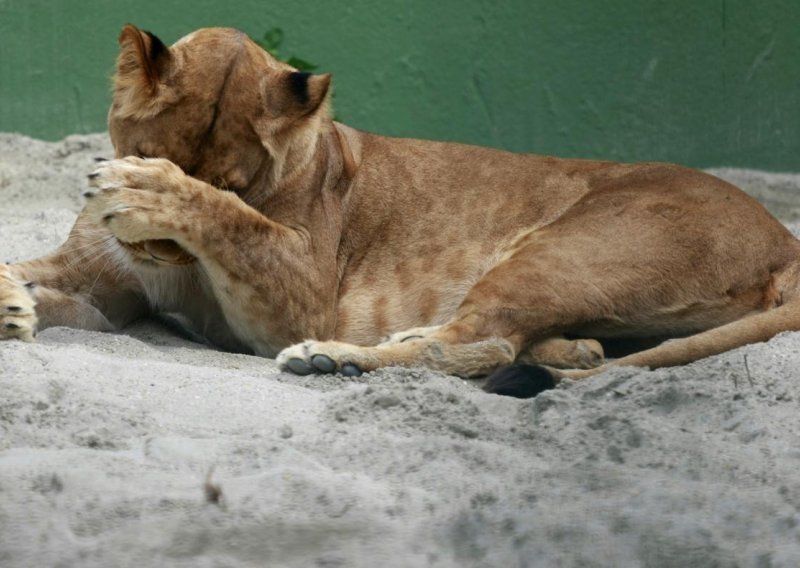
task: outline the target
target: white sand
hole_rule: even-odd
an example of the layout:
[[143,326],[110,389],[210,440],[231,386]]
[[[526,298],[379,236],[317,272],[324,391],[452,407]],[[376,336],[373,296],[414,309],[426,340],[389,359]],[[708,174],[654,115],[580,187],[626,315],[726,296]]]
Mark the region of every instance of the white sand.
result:
[[[484,394],[465,381],[419,370],[387,370],[354,379],[291,376],[278,372],[271,360],[215,352],[174,337],[153,323],[142,323],[113,335],[58,328],[42,331],[37,343],[0,342],[0,567],[91,566],[365,566],[677,566],[800,566],[800,334],[792,333],[681,368],[648,372],[624,368],[581,383],[569,383],[527,402]],[[104,136],[72,137],[55,145],[0,133],[1,260],[20,260],[48,252],[64,239],[80,206],[80,196],[92,157],[112,155]],[[725,175],[751,185],[793,220],[800,197],[800,177],[725,170]],[[203,482],[210,471],[223,496],[219,504],[207,502]]]

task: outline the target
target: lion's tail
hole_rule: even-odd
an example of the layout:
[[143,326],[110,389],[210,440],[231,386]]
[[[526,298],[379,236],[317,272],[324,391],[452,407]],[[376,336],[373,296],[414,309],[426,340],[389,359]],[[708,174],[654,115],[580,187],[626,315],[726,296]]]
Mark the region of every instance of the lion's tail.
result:
[[789,302],[768,311],[757,313],[718,327],[691,336],[670,341],[650,349],[626,356],[593,369],[585,370],[559,370],[541,366],[517,365],[500,369],[488,378],[484,386],[485,391],[525,398],[534,396],[543,390],[551,388],[562,378],[581,379],[600,373],[614,367],[630,366],[647,367],[651,369],[682,365],[748,344],[763,342],[784,331],[800,331],[800,297],[795,296]]

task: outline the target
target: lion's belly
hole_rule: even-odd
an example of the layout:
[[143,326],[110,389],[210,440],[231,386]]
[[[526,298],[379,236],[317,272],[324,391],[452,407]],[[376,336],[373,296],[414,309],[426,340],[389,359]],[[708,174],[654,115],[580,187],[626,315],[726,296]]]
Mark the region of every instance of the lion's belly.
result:
[[487,245],[467,244],[432,254],[383,254],[365,258],[361,264],[364,268],[344,277],[337,308],[336,340],[363,345],[375,344],[392,333],[415,327],[443,324],[450,319],[474,283],[498,262],[508,244],[501,243]]

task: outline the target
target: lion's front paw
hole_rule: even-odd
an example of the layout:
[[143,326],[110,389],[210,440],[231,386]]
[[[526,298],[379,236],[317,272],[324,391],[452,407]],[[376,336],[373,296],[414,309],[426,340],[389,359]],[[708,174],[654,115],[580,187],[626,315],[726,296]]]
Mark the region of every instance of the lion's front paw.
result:
[[[127,188],[145,190],[161,193],[177,190],[186,176],[178,166],[169,160],[157,158],[142,158],[130,156],[126,158],[102,161],[92,173],[88,175],[89,185],[100,190],[119,188]],[[89,191],[83,195],[90,197],[93,192]]]
[[345,376],[359,376],[364,371],[352,361],[356,359],[358,347],[336,342],[305,341],[305,342],[286,348],[278,354],[276,360],[280,368],[298,375],[340,373]]
[[20,339],[26,341],[33,341],[38,320],[35,311],[35,300],[24,283],[16,279],[8,266],[0,264],[0,340],[9,339]]
[[96,223],[107,228],[120,240],[133,243],[147,240],[172,239],[179,230],[178,222],[191,195],[190,180],[178,166],[166,159],[145,159],[134,157],[102,162],[96,170],[89,175],[89,185],[94,188],[85,192],[84,196],[87,200],[86,210]]

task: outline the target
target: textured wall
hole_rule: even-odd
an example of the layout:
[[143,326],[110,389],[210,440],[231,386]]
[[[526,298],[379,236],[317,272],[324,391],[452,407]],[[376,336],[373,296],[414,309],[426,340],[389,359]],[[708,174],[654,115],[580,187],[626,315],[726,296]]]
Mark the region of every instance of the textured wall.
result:
[[557,155],[636,160],[669,160],[697,166],[728,165],[800,172],[800,4],[795,0],[615,0],[601,3],[588,0],[407,0],[352,0],[348,2],[225,0],[161,1],[145,0],[0,0],[0,129],[53,139],[72,133],[103,129],[118,30],[127,21],[152,30],[168,43],[200,26],[231,25],[257,36],[277,24],[286,31],[285,48],[334,73],[337,115],[353,126],[389,134],[454,140]]

